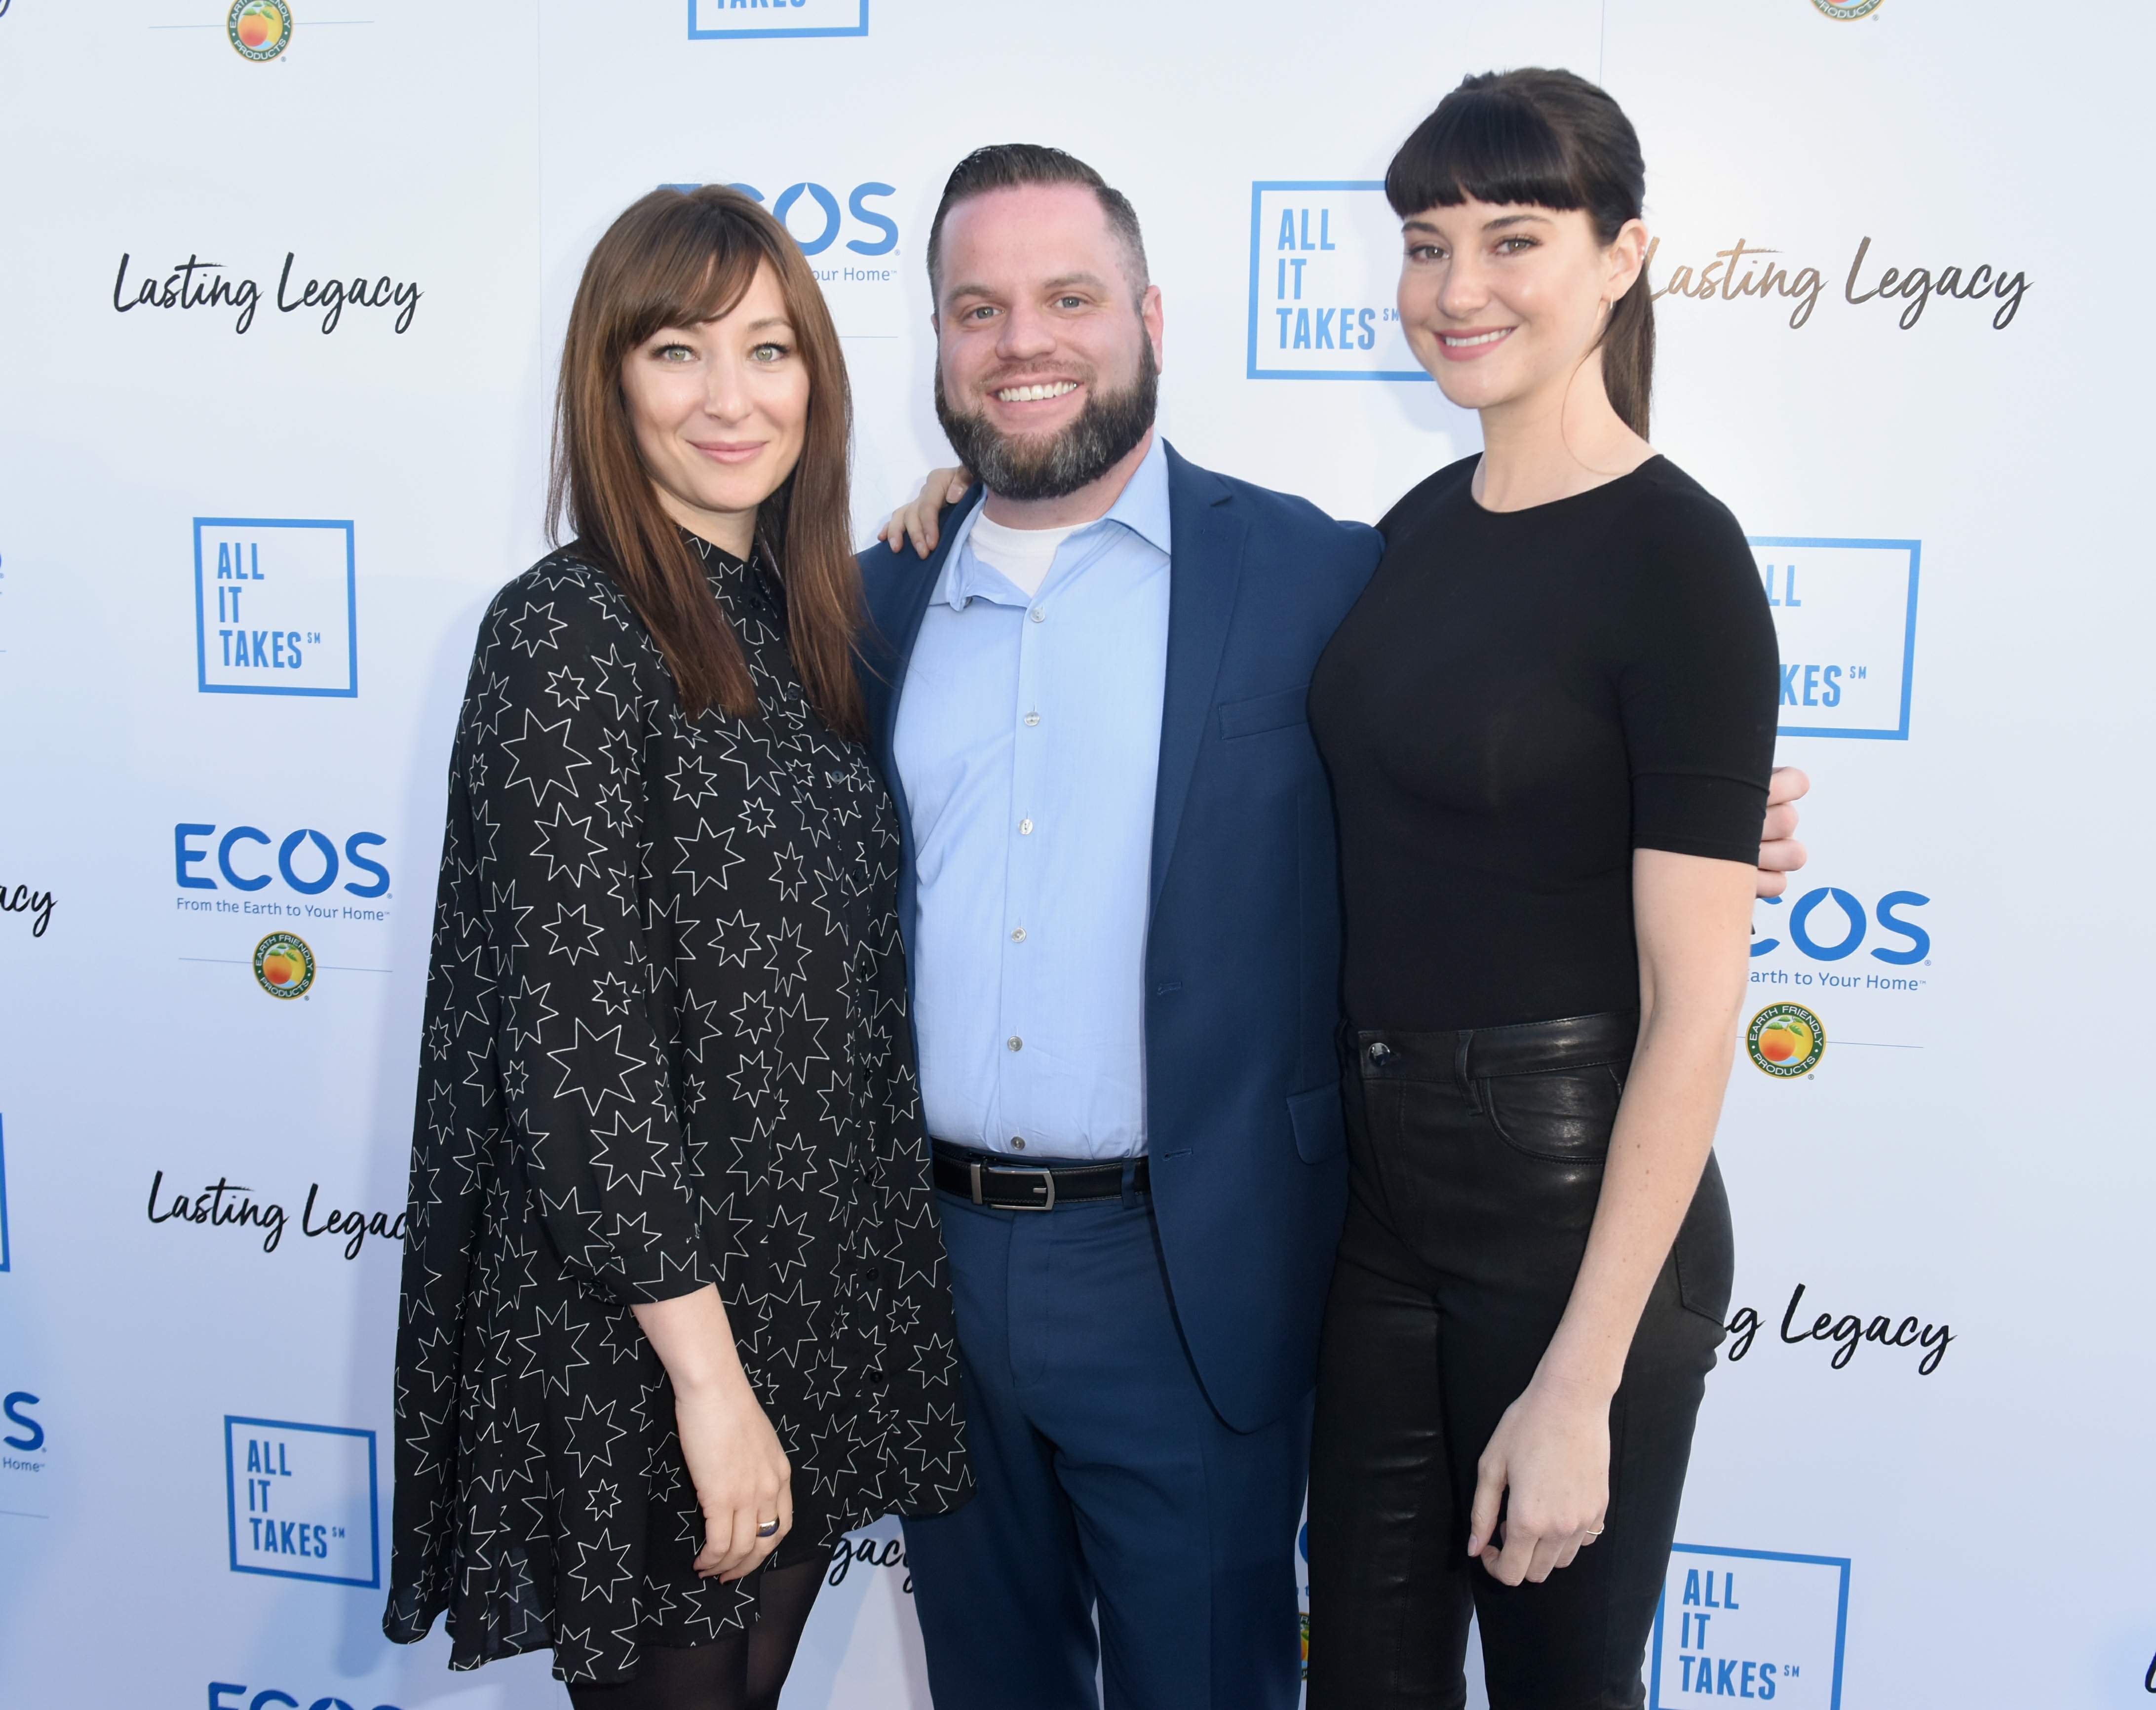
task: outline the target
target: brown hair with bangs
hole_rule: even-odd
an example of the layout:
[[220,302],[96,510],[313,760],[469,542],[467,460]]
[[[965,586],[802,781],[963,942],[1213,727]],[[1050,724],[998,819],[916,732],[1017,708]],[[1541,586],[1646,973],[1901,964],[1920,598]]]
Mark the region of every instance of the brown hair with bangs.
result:
[[797,244],[773,217],[744,194],[712,184],[689,191],[663,187],[636,201],[613,222],[588,258],[569,318],[559,374],[548,503],[551,538],[565,525],[612,575],[654,638],[690,717],[716,705],[736,718],[757,716],[758,701],[740,644],[711,592],[696,555],[662,506],[639,454],[623,388],[622,367],[631,352],[664,327],[691,327],[729,313],[766,265],[777,279],[810,382],[804,444],[794,469],[759,508],[756,535],[784,588],[791,655],[809,701],[833,732],[858,740],[866,731],[862,699],[852,663],[864,607],[850,532],[850,391],[839,341],[820,289]]

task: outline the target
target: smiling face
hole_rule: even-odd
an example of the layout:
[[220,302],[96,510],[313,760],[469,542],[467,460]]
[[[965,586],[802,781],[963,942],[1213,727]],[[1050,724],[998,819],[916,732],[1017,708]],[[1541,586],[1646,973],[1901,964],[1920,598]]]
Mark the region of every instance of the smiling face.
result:
[[1469,201],[1453,207],[1433,207],[1404,221],[1404,257],[1396,297],[1404,333],[1418,360],[1454,404],[1480,410],[1558,400],[1584,362],[1592,359],[1609,309],[1636,279],[1644,254],[1645,229],[1638,220],[1628,222],[1609,246],[1599,244],[1586,212]]
[[938,265],[937,411],[955,450],[993,494],[1024,501],[1059,499],[1098,480],[1142,444],[1153,419],[1162,324],[1159,291],[1132,278],[1137,264],[1089,187],[1053,183],[999,189],[973,197],[952,208],[943,227]]
[[668,516],[701,537],[742,558],[752,547],[757,509],[791,475],[803,449],[810,402],[810,383],[778,281],[770,265],[763,264],[742,297],[726,314],[694,326],[663,328],[630,350],[622,363],[621,385],[641,460]]

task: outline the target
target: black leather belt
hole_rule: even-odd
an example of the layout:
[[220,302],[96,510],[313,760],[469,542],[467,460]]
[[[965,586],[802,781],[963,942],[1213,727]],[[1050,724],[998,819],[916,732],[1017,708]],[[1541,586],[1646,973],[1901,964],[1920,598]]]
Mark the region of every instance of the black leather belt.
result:
[[1149,1173],[1147,1158],[1091,1163],[1048,1163],[1038,1165],[1019,1164],[1003,1154],[991,1153],[941,1141],[932,1142],[932,1177],[937,1188],[968,1199],[974,1204],[1045,1212],[1065,1204],[1119,1199],[1123,1195],[1127,1163],[1131,1165],[1132,1190],[1143,1193],[1148,1189]]

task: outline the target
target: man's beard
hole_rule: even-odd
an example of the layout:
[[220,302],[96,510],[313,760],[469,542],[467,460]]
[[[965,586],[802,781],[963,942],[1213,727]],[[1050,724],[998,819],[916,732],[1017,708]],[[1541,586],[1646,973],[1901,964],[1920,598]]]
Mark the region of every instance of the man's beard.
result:
[[1026,501],[1061,498],[1096,480],[1137,445],[1153,424],[1157,406],[1158,370],[1149,338],[1141,338],[1137,374],[1129,387],[1111,394],[1092,388],[1079,418],[1052,437],[1006,435],[991,426],[984,413],[962,413],[951,406],[945,392],[940,361],[935,372],[934,397],[938,419],[962,463],[990,491],[1008,499]]

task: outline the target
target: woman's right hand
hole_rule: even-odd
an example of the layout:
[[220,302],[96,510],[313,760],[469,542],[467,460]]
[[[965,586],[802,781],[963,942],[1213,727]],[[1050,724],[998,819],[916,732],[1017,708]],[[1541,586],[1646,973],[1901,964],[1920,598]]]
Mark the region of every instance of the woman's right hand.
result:
[[[700,1576],[732,1581],[755,1570],[788,1534],[793,1523],[789,1463],[773,1429],[744,1377],[675,1392],[676,1424],[680,1442],[705,1524],[705,1538],[694,1564]],[[776,1517],[778,1528],[769,1537],[757,1537],[758,1526]]]
[[933,550],[940,537],[939,517],[942,508],[962,499],[972,484],[972,475],[962,467],[933,469],[913,498],[891,514],[880,533],[893,551],[901,550],[910,537],[917,556],[925,559]]

